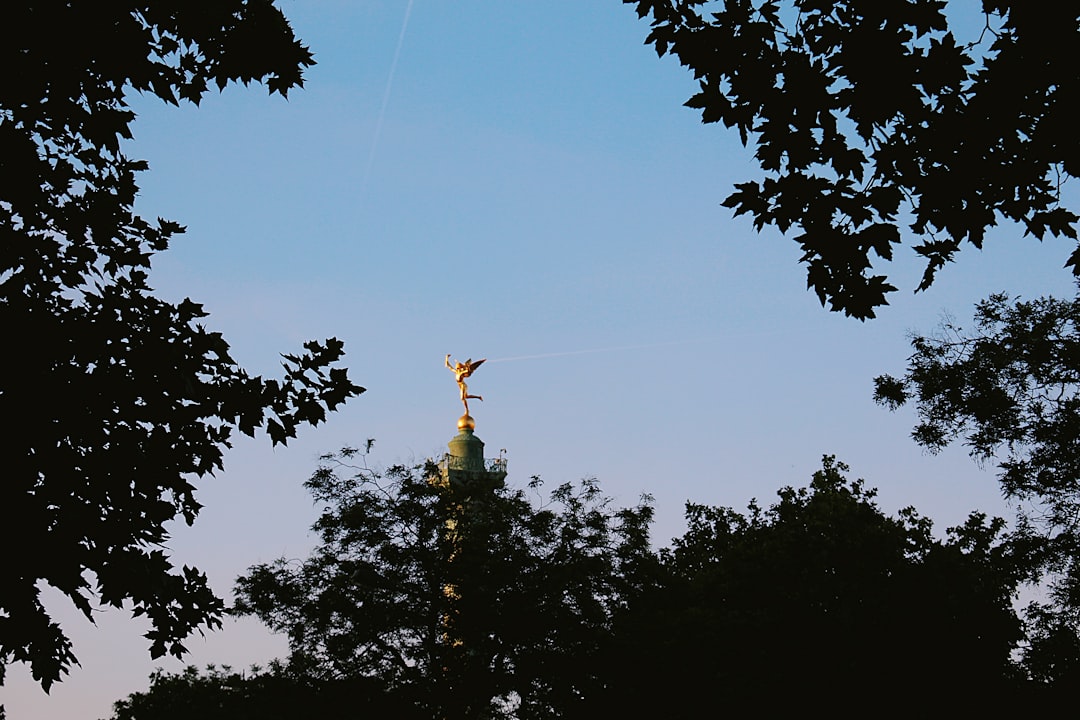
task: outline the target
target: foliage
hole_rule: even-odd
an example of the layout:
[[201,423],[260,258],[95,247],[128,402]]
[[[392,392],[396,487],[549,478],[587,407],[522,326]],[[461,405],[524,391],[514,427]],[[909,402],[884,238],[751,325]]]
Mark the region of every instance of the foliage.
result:
[[919,702],[971,701],[1007,692],[1015,672],[1009,656],[1023,635],[1011,604],[1020,566],[1002,537],[1003,521],[975,514],[941,540],[934,538],[930,521],[909,508],[890,518],[873,503],[874,491],[844,477],[847,467],[828,456],[807,489],[782,488],[777,502],[765,509],[753,501],[744,514],[728,508],[687,504],[688,531],[663,552],[664,580],[633,604],[620,619],[611,675],[617,680],[595,707],[610,707],[612,716],[694,718],[717,697],[727,708],[769,714],[787,709],[867,712],[886,698],[904,697],[915,708]]
[[328,456],[306,485],[325,510],[314,527],[322,542],[303,563],[283,559],[253,568],[237,582],[235,612],[254,615],[290,640],[289,670],[321,681],[376,676],[393,692],[408,692],[429,716],[457,718],[544,718],[560,716],[597,682],[599,652],[610,634],[610,615],[637,588],[653,556],[648,541],[649,505],[614,510],[593,481],[556,487],[547,506],[535,508],[523,490],[482,484],[439,485],[437,468],[394,466],[381,475],[350,463],[358,451],[348,448]]
[[[1077,647],[1054,616],[1032,632],[1023,668],[1012,657],[1023,645],[1024,629],[1013,606],[1016,588],[1028,575],[1026,538],[1003,534],[1004,522],[976,513],[938,539],[929,520],[910,508],[886,517],[862,481],[846,479],[847,467],[827,456],[807,488],[784,488],[769,508],[752,501],[746,512],[688,503],[686,532],[658,554],[648,549],[649,506],[613,511],[592,482],[555,489],[553,507],[535,508],[520,491],[483,483],[440,486],[435,468],[394,467],[382,475],[349,464],[358,453],[347,449],[329,456],[307,484],[325,510],[316,525],[323,541],[307,560],[256,566],[238,581],[236,612],[255,615],[291,640],[289,661],[248,677],[214,672],[154,677],[152,688],[117,704],[117,720],[190,714],[283,717],[292,697],[307,707],[300,714],[333,717],[344,711],[399,717],[494,718],[698,717],[718,703],[735,714],[782,714],[818,710],[862,716],[888,702],[922,710],[1031,708],[1069,697]],[[1024,683],[1025,672],[1038,681],[1058,683],[1060,698],[1041,693],[1042,683]]]
[[204,673],[191,666],[179,673],[165,673],[159,670],[151,675],[149,689],[114,703],[113,720],[280,720],[293,720],[298,717],[345,718],[370,716],[420,720],[421,716],[406,703],[387,694],[377,681],[363,678],[319,684],[291,674],[278,663],[266,669],[255,667],[246,673],[233,671],[230,667],[209,666]]
[[1080,453],[1076,442],[1080,432],[1080,298],[1065,300],[1046,297],[1031,301],[1014,301],[1004,294],[997,294],[976,305],[974,333],[967,333],[953,322],[945,321],[938,336],[912,336],[912,351],[904,378],[883,375],[876,378],[875,401],[894,409],[913,399],[920,419],[912,434],[917,443],[936,452],[960,437],[976,459],[988,462],[1004,451],[1000,477],[1005,494],[1016,499],[1046,501],[1053,524],[1066,524],[1074,520],[1080,491]]
[[59,590],[90,619],[94,601],[118,608],[126,604],[151,620],[151,654],[183,653],[182,640],[196,628],[217,626],[222,608],[199,571],[186,567],[176,573],[163,547],[166,523],[179,516],[191,524],[199,509],[191,479],[218,470],[233,431],[251,435],[263,428],[274,443],[284,443],[302,424],[316,424],[347,398],[362,392],[336,365],[343,348],[338,339],[306,343],[304,353],[284,356],[282,380],[251,376],[231,358],[226,340],[198,324],[207,313],[193,300],[171,303],[154,296],[147,280],[152,257],[184,229],[175,222],[135,215],[136,174],[147,166],[121,152],[135,116],[124,99],[131,90],[154,95],[169,103],[198,102],[211,86],[255,81],[284,96],[314,61],[271,0],[68,2],[4,3],[0,12],[0,61],[6,69],[0,92],[0,321],[10,341],[0,360],[0,412],[8,421],[5,431],[6,478],[0,490],[0,541],[6,549],[0,593],[0,682],[7,662],[29,662],[33,676],[47,689],[76,661],[70,642],[39,599],[43,584]]
[[[831,309],[866,320],[895,288],[883,274],[872,274],[876,260],[891,261],[904,222],[920,242],[912,247],[927,263],[918,289],[925,289],[966,242],[981,248],[988,230],[1002,220],[1022,224],[1026,234],[1076,237],[1077,214],[1061,205],[1060,185],[1080,170],[1080,145],[1076,141],[1070,107],[1080,88],[1080,70],[1070,56],[1080,34],[1080,12],[1073,5],[982,0],[983,21],[968,30],[962,22],[961,3],[936,0],[624,0],[636,6],[639,17],[651,16],[652,29],[647,39],[660,56],[670,53],[692,71],[701,88],[686,104],[701,111],[703,121],[737,128],[745,145],[752,139],[763,179],[739,183],[723,205],[753,217],[755,228],[795,229],[808,269],[808,284]],[[1067,262],[1080,274],[1080,249]]]
[[1002,491],[1020,505],[1022,530],[1038,548],[1042,564],[1051,577],[1049,601],[1074,617],[1062,617],[1048,625],[1047,614],[1033,608],[1037,638],[1053,638],[1078,625],[1076,614],[1080,609],[1080,362],[1080,298],[1064,300],[1046,297],[1030,301],[1015,300],[999,293],[976,305],[973,332],[968,332],[949,320],[935,336],[914,335],[906,372],[901,379],[886,375],[876,378],[875,400],[892,409],[913,401],[920,419],[912,434],[916,442],[934,452],[959,439],[980,462],[997,462]]

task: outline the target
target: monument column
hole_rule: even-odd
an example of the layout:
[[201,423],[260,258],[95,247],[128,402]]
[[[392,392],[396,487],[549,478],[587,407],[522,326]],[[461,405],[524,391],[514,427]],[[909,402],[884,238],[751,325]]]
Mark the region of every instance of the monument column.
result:
[[462,617],[462,598],[469,595],[468,578],[482,571],[489,548],[484,528],[498,489],[504,486],[507,466],[505,457],[485,459],[483,442],[475,433],[476,422],[469,412],[468,399],[483,400],[479,395],[470,395],[465,381],[485,360],[451,364],[447,354],[445,363],[455,374],[465,412],[457,421],[457,433],[448,443],[448,451],[438,464],[438,473],[429,478],[429,483],[439,491],[444,527],[443,542],[446,564],[443,587],[444,609],[440,621],[442,628],[441,646],[443,679],[447,685],[443,717],[447,720],[464,720],[477,716],[477,703],[486,703],[490,696],[489,690],[490,658],[485,657],[481,647],[468,641],[469,629],[483,624],[483,618],[470,611],[467,617]]

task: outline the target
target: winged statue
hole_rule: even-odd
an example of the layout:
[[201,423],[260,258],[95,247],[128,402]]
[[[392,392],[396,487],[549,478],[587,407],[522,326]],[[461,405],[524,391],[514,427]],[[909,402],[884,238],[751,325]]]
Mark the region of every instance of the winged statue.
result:
[[463,403],[465,411],[465,416],[469,415],[468,399],[476,399],[482,401],[482,397],[478,395],[470,395],[465,380],[481,365],[486,361],[487,358],[474,361],[470,358],[463,363],[459,361],[451,365],[451,355],[447,354],[445,358],[445,364],[455,375],[460,392],[460,398]]

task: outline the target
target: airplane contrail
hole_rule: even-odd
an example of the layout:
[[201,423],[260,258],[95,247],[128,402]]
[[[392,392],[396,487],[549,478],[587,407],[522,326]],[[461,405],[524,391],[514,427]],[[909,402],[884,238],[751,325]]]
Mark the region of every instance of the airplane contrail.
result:
[[361,197],[365,196],[368,185],[376,150],[378,144],[385,115],[402,46],[413,5],[413,0],[409,0],[388,76],[379,113],[377,119],[376,126],[363,179],[361,190]]
[[487,360],[488,363],[505,362],[567,356],[575,355],[655,348],[668,346],[681,345],[708,341],[713,338],[701,338],[688,340],[620,346],[557,352],[502,358]]

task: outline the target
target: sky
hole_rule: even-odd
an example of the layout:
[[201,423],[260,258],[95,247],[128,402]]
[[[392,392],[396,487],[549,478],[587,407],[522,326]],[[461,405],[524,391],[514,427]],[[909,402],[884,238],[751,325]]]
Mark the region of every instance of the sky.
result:
[[[237,440],[218,475],[195,480],[204,509],[193,527],[176,525],[168,547],[176,563],[199,566],[226,598],[236,577],[252,564],[305,555],[315,542],[307,530],[319,512],[301,486],[322,453],[376,439],[368,462],[376,468],[442,455],[462,409],[443,357],[488,359],[470,380],[472,414],[490,457],[505,448],[512,484],[540,475],[546,487],[593,476],[618,505],[635,504],[644,492],[655,497],[657,545],[681,533],[685,501],[744,508],[751,497],[767,504],[782,485],[805,485],[825,454],[834,454],[878,492],[887,513],[912,504],[943,530],[976,509],[1009,517],[990,468],[979,468],[959,446],[931,457],[910,441],[913,411],[890,412],[872,403],[873,376],[902,373],[911,331],[931,332],[946,314],[970,325],[972,303],[998,290],[1029,297],[1072,293],[1067,241],[1037,242],[1009,226],[993,230],[983,251],[967,247],[928,292],[914,293],[922,267],[907,246],[885,270],[900,290],[874,321],[860,322],[825,310],[808,290],[796,243],[771,229],[760,233],[719,205],[734,183],[756,177],[751,155],[734,134],[681,106],[696,88],[690,73],[643,44],[649,26],[621,3],[572,0],[296,0],[279,3],[318,63],[286,101],[259,86],[232,87],[194,107],[173,107],[136,95],[131,101],[139,116],[128,154],[150,161],[136,208],[145,215],[179,220],[188,231],[155,260],[150,282],[163,297],[203,302],[209,328],[223,332],[237,360],[255,374],[275,375],[281,353],[298,351],[305,339],[344,339],[351,377],[368,391],[284,448],[263,437]],[[242,668],[285,654],[287,644],[252,620],[226,621],[224,630],[189,640],[186,660],[149,659],[144,624],[119,611],[100,611],[93,626],[55,596],[45,599],[74,641],[81,664],[46,696],[19,665],[11,668],[0,697],[11,718],[105,718],[115,700],[147,687],[150,671],[216,663]]]

